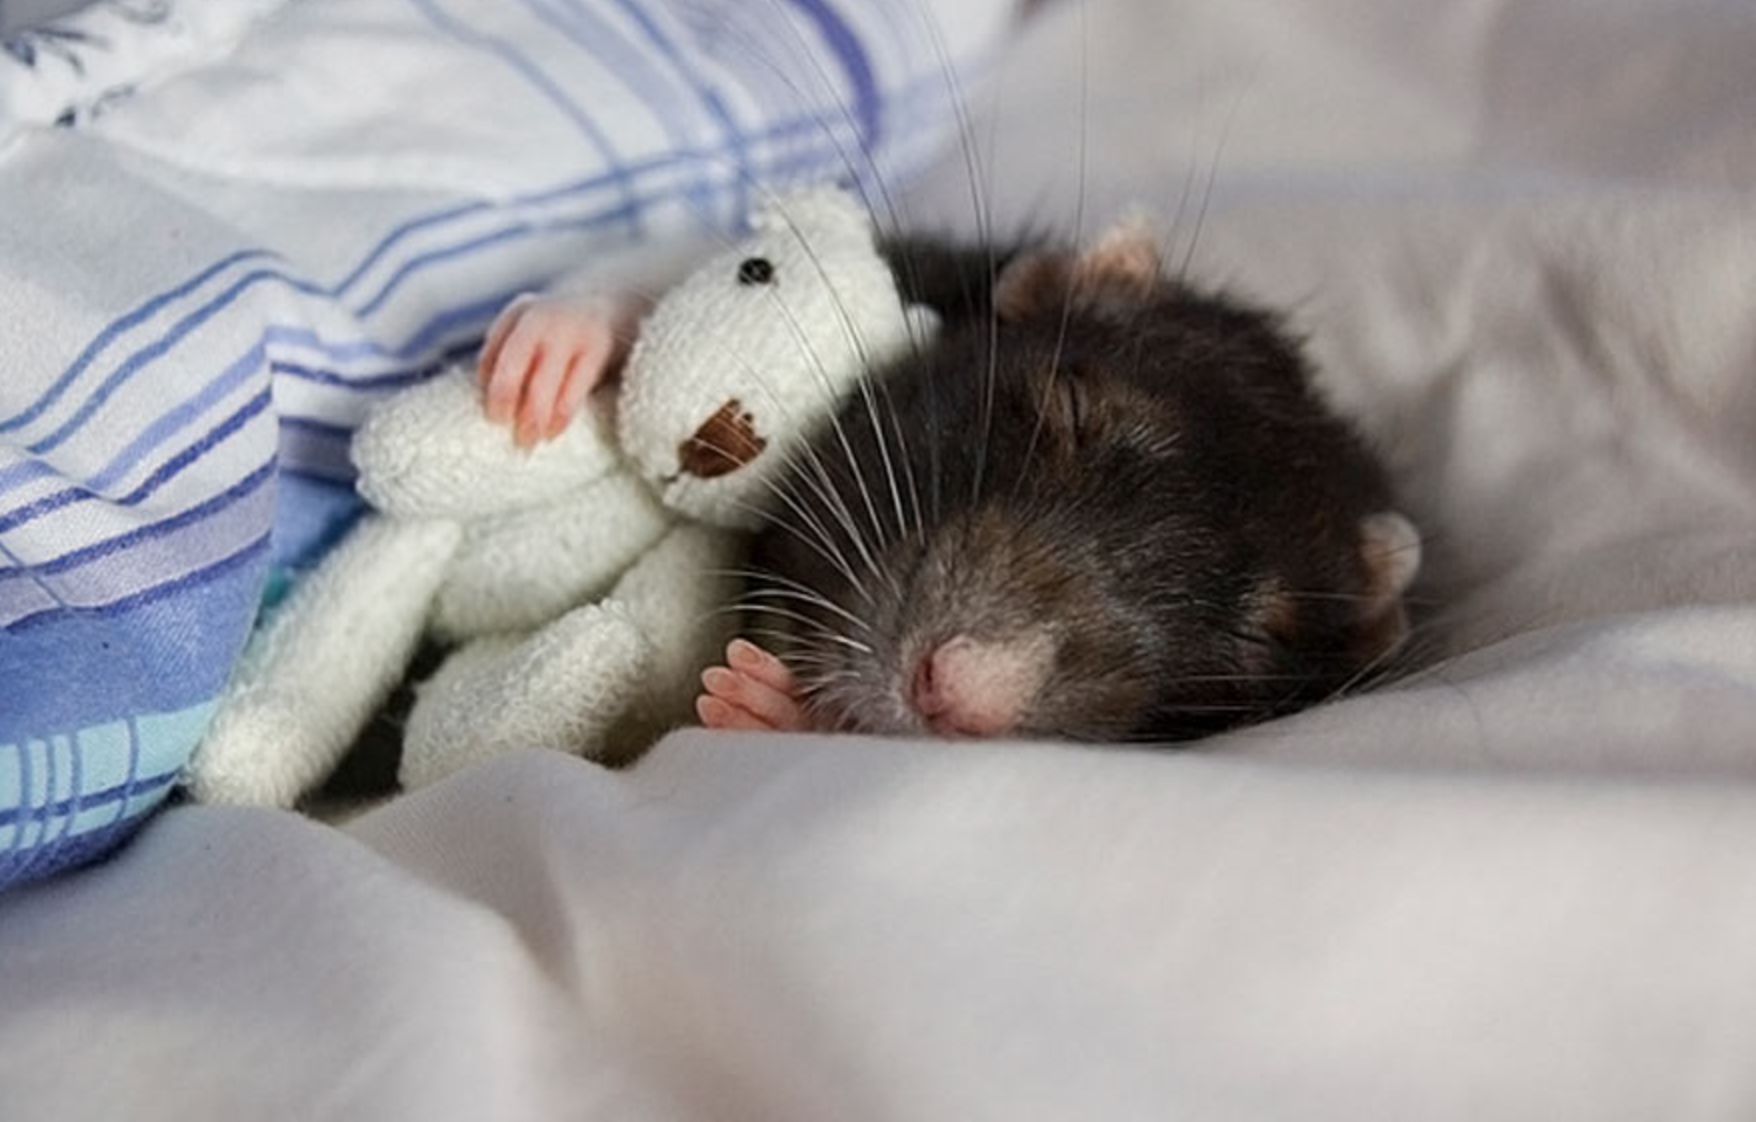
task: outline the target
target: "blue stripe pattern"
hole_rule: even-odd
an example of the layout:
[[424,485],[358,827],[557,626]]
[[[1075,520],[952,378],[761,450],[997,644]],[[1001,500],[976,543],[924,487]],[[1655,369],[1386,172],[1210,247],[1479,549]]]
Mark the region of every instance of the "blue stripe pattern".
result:
[[[174,787],[264,598],[270,576],[295,573],[348,526],[357,505],[347,484],[346,441],[364,406],[378,395],[424,380],[470,352],[500,306],[592,252],[664,230],[734,224],[755,183],[869,174],[922,151],[896,139],[946,131],[945,87],[936,61],[907,50],[892,6],[872,0],[525,0],[509,7],[480,0],[368,0],[404,34],[487,60],[581,138],[579,147],[551,156],[547,179],[495,197],[453,198],[362,222],[339,210],[324,220],[352,232],[353,253],[320,265],[285,230],[235,227],[210,255],[135,292],[68,347],[71,354],[53,375],[0,386],[0,888],[95,858],[129,835]],[[798,61],[803,80],[774,95],[773,70],[725,65],[700,30],[706,12],[723,23],[724,41],[799,41],[787,11],[816,28],[825,57]],[[654,134],[643,147],[630,143],[629,112]],[[582,93],[621,90],[604,104]]]

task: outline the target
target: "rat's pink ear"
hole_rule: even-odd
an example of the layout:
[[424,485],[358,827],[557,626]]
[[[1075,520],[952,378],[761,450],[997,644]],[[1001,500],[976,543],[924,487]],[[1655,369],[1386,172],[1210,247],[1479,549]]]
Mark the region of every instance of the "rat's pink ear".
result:
[[1065,255],[1047,252],[1026,252],[1015,257],[1004,266],[996,279],[993,297],[994,308],[1001,321],[1017,321],[1034,315],[1052,312],[1058,314],[1066,304],[1073,263]]
[[1002,320],[1016,320],[1039,314],[1063,315],[1069,311],[1100,315],[1129,315],[1152,297],[1161,276],[1161,242],[1156,226],[1144,212],[1130,212],[1105,231],[1090,248],[1076,255],[1051,252],[1026,252],[1006,264],[995,284],[994,307]]
[[1109,227],[1090,248],[1080,255],[1074,270],[1075,282],[1081,289],[1118,295],[1134,293],[1143,298],[1159,280],[1162,264],[1161,236],[1152,218],[1144,210],[1133,210],[1125,214]]
[[[1343,623],[1345,652],[1358,666],[1371,668],[1395,653],[1407,639],[1409,628],[1403,597],[1419,569],[1422,545],[1417,531],[1407,518],[1395,511],[1383,511],[1360,520],[1358,546],[1365,581],[1361,593],[1347,598],[1348,616]],[[1271,576],[1260,581],[1246,607],[1254,628],[1278,642],[1294,648],[1311,639],[1310,597],[1291,592],[1281,577]],[[1253,646],[1242,656],[1249,660],[1260,656]]]
[[1362,560],[1367,572],[1367,586],[1360,613],[1360,656],[1368,660],[1380,659],[1395,651],[1407,637],[1408,623],[1402,597],[1419,571],[1422,549],[1419,533],[1406,517],[1395,511],[1385,511],[1363,519],[1360,527]]

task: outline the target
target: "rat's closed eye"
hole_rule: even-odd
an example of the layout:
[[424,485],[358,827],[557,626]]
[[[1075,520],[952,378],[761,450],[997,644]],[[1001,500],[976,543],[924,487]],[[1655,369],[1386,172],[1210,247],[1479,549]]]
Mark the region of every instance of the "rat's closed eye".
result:
[[759,285],[771,283],[774,276],[774,267],[767,258],[757,256],[744,259],[740,264],[737,273],[738,283],[745,285]]
[[1033,389],[1032,394],[1039,412],[1038,426],[1046,426],[1047,434],[1053,437],[1053,445],[1068,453],[1076,453],[1082,446],[1090,418],[1091,389],[1078,369],[1070,363],[1049,371],[1040,389]]
[[1075,445],[1079,443],[1084,418],[1086,414],[1086,404],[1084,399],[1086,392],[1076,371],[1068,370],[1058,373],[1055,380],[1065,419],[1065,426]]

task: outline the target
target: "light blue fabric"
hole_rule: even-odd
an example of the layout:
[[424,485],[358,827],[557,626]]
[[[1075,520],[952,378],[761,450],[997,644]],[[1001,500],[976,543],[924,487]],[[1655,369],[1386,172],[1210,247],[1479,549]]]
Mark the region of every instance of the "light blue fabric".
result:
[[13,34],[48,23],[58,18],[71,14],[88,5],[93,0],[0,0],[0,35]]
[[[0,127],[16,134],[0,161],[0,497],[0,887],[100,853],[172,789],[264,597],[338,535],[354,512],[345,453],[348,434],[374,396],[423,379],[472,349],[501,304],[607,246],[737,222],[753,191],[802,178],[851,178],[869,190],[901,178],[953,128],[946,60],[966,72],[1003,25],[1010,1],[988,0],[992,18],[924,31],[916,0],[301,0],[240,31],[237,11],[184,2],[184,19],[131,24],[143,35],[189,34],[184,70],[164,77],[166,42],[138,47],[155,61],[155,86],[118,82],[113,59],[101,87],[64,86],[33,100],[38,68],[0,75]],[[113,36],[85,49],[127,54]]]

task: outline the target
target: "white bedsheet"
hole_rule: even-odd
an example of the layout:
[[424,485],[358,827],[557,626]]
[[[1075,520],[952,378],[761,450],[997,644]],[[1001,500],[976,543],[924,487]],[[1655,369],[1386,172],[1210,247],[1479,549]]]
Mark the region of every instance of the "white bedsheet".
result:
[[[1190,200],[1171,239],[1179,257],[1200,225],[1190,271],[1287,304],[1325,367],[1326,384],[1384,446],[1427,541],[1425,669],[1401,684],[1180,753],[680,734],[624,775],[546,753],[508,758],[334,829],[281,814],[175,808],[110,865],[0,899],[0,1088],[7,1118],[1097,1118],[1746,1119],[1756,1110],[1756,507],[1756,84],[1756,10],[1737,4],[1512,0],[1484,4],[1113,0],[1050,10],[1001,68],[1001,117],[973,126],[995,210],[1095,224],[1126,199]],[[970,221],[962,155],[912,201],[917,217]]]
[[[687,734],[623,777],[553,754],[514,756],[381,810],[342,833],[288,815],[212,809],[166,813],[113,864],[9,900],[0,933],[7,1015],[0,1019],[0,1062],[10,1118],[690,1119],[1749,1118],[1756,1082],[1756,799],[1749,790],[1680,782],[1612,783],[1329,769],[1198,755],[783,741]],[[112,922],[68,947],[65,921],[97,912]]]

